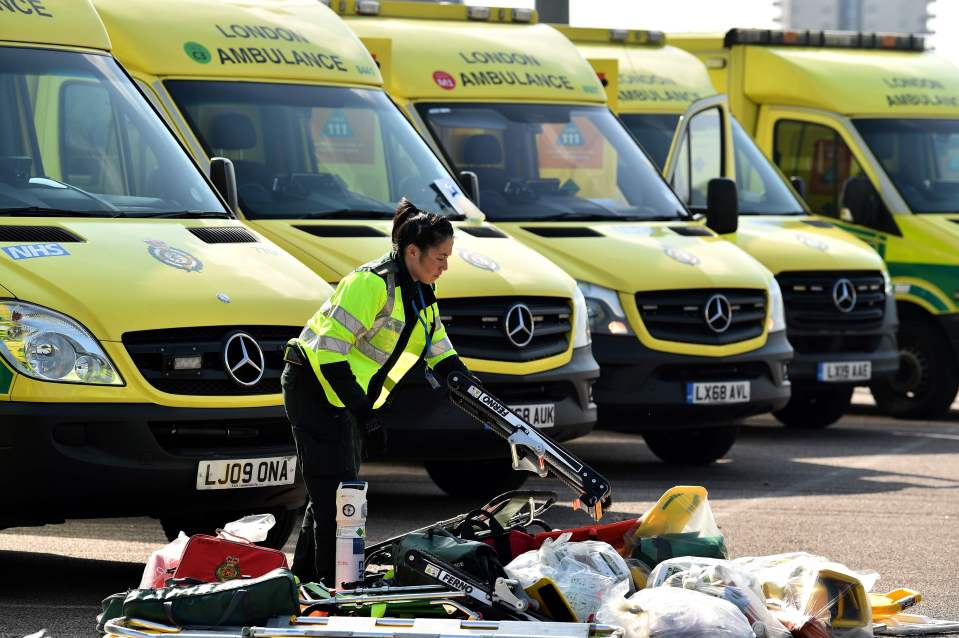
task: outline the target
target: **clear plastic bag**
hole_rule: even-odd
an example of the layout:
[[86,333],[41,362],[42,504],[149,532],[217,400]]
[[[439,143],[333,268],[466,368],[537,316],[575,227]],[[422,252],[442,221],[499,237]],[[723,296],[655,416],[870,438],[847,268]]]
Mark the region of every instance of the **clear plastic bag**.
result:
[[632,591],[632,580],[629,568],[623,558],[607,543],[596,541],[569,542],[571,535],[566,533],[554,540],[549,538],[538,550],[526,552],[513,560],[505,567],[507,574],[518,581],[524,589],[532,586],[544,578],[550,578],[563,595],[579,621],[585,622],[592,618],[607,597],[616,594],[624,595]]
[[760,557],[739,558],[733,561],[734,565],[756,578],[766,599],[766,606],[787,626],[803,626],[810,617],[818,620],[830,628],[832,635],[853,638],[872,636],[872,613],[867,593],[880,578],[876,572],[856,572],[843,565],[815,555],[800,552]]
[[763,591],[755,577],[743,571],[728,560],[692,557],[682,557],[668,560],[659,564],[649,576],[647,587],[657,587],[664,586],[690,589],[731,602],[738,608],[752,627],[757,636],[769,638],[790,638],[791,632],[778,621],[766,607]]
[[164,587],[167,579],[172,577],[181,559],[185,545],[189,539],[181,530],[177,538],[159,549],[152,552],[146,563],[140,583],[138,588],[157,588]]
[[598,622],[622,626],[627,638],[755,638],[749,623],[737,607],[726,600],[707,595],[694,590],[670,587],[657,587],[639,591],[629,597],[618,596],[610,598],[599,611],[596,618]]
[[218,531],[216,535],[233,540],[242,540],[253,543],[265,541],[269,532],[275,526],[275,517],[271,514],[252,514],[226,524]]
[[624,554],[645,564],[648,569],[653,569],[661,560],[681,556],[698,556],[724,559],[728,557],[723,536],[716,523],[708,502],[707,490],[699,486],[675,486],[663,494],[659,501],[642,516],[637,524],[628,531],[624,539]]

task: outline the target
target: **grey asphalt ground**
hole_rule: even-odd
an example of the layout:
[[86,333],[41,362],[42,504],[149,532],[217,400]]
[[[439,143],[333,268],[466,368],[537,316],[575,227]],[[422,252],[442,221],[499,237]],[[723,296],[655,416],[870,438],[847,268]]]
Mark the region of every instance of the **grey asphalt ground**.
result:
[[[926,599],[916,611],[935,617],[959,620],[959,412],[941,422],[896,421],[880,417],[866,405],[858,405],[856,412],[824,432],[784,430],[769,416],[748,420],[728,457],[710,467],[680,469],[660,464],[637,436],[598,432],[569,445],[571,450],[611,478],[616,503],[607,521],[641,515],[669,486],[695,483],[708,488],[712,507],[733,557],[803,550],[823,555],[857,569],[878,571],[882,577],[875,590],[884,592],[903,585],[919,590]],[[46,627],[54,637],[91,636],[101,598],[137,585],[148,553],[165,543],[159,523],[147,518],[72,521],[58,526],[0,531],[0,638],[20,636]],[[472,509],[480,503],[445,497],[419,467],[378,464],[364,467],[364,476],[371,484],[369,532],[374,540]],[[564,505],[554,507],[547,517],[556,527],[587,524],[587,518]],[[562,485],[554,484],[562,499],[566,496]],[[531,481],[528,485],[549,486],[548,482]]]

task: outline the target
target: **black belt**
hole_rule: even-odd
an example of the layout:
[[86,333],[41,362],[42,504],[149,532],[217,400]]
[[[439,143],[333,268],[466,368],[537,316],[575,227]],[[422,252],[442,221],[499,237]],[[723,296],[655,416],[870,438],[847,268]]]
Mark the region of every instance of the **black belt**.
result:
[[285,349],[283,358],[285,362],[299,366],[307,366],[307,360],[298,345],[288,344]]

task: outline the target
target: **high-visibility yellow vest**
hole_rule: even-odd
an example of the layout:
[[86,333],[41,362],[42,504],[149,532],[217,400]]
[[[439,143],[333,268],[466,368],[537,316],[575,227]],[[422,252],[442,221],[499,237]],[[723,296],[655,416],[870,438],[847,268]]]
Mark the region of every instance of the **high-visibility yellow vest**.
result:
[[[318,378],[331,405],[345,408],[344,403],[324,377],[320,365],[347,361],[361,388],[369,395],[371,379],[384,367],[388,368],[378,397],[370,397],[374,410],[383,405],[392,389],[415,364],[424,352],[427,333],[432,328],[431,345],[426,351],[426,363],[431,369],[441,361],[456,354],[443,326],[435,300],[419,313],[427,328],[415,324],[401,352],[397,352],[401,335],[407,323],[399,265],[388,255],[353,271],[341,280],[334,293],[308,322],[298,338],[290,341],[300,345]],[[414,282],[413,298],[419,302]],[[410,321],[417,321],[416,317],[410,317]]]

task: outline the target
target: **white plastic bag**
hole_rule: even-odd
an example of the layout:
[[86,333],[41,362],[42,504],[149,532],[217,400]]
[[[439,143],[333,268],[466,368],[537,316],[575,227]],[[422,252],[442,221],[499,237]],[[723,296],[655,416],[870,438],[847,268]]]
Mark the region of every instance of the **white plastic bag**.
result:
[[152,552],[146,563],[140,583],[139,588],[155,588],[164,587],[166,579],[171,578],[181,559],[186,544],[189,539],[181,530],[177,538],[161,548]]
[[688,589],[669,587],[657,587],[639,591],[627,598],[619,596],[609,599],[596,616],[597,621],[606,624],[619,625],[625,629],[625,638],[700,638],[755,638],[749,623],[737,607],[728,601]]
[[876,572],[856,572],[843,565],[809,553],[797,552],[770,556],[741,558],[732,561],[737,567],[756,578],[764,592],[767,609],[787,614],[792,624],[799,625],[802,618],[816,618],[829,627],[832,635],[847,638],[864,638],[872,636],[872,614],[867,592],[871,590],[880,577]]
[[667,586],[690,589],[731,602],[740,610],[757,635],[769,638],[790,638],[791,634],[766,608],[763,591],[755,577],[743,571],[727,560],[692,557],[682,557],[668,560],[659,564],[649,576],[647,587]]
[[571,534],[567,533],[555,539],[547,539],[539,550],[529,551],[517,557],[505,567],[507,574],[518,581],[524,589],[544,578],[551,578],[562,593],[580,622],[586,622],[597,612],[606,597],[617,594],[626,595],[632,588],[632,580],[629,569],[624,559],[607,543],[596,541],[570,542]]
[[266,539],[270,530],[275,524],[275,517],[271,514],[252,514],[231,522],[224,525],[222,529],[218,531],[218,535],[233,540],[244,540],[253,543],[262,542]]

